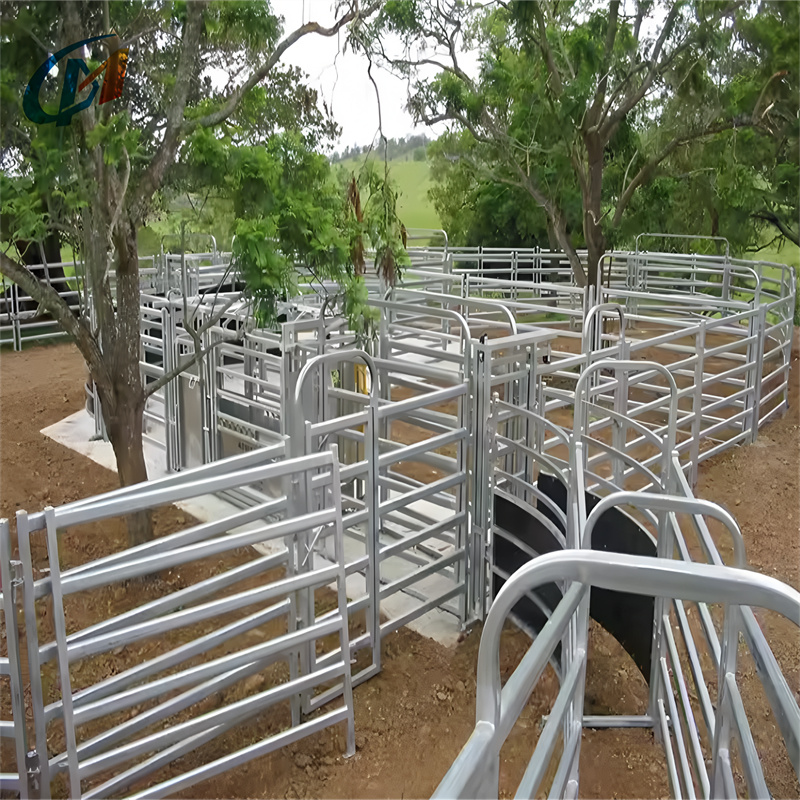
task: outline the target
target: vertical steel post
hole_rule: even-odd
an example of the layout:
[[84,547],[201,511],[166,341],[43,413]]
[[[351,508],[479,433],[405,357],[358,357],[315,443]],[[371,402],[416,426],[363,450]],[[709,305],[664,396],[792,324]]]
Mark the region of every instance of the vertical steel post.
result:
[[[472,615],[470,577],[469,532],[467,466],[466,442],[462,439],[457,442],[456,470],[464,476],[463,481],[457,485],[455,492],[456,501],[455,508],[455,514],[465,514],[466,522],[462,521],[455,532],[455,548],[462,550],[463,556],[454,564],[455,583],[463,585],[463,591],[459,597],[459,621],[462,631]],[[467,428],[469,421],[465,415],[467,404],[466,395],[460,395],[457,400],[457,418],[456,425],[460,428]]]
[[27,772],[27,751],[26,720],[20,656],[20,642],[17,621],[17,585],[22,582],[16,575],[12,574],[11,543],[9,524],[7,519],[0,519],[0,578],[2,582],[2,601],[5,624],[11,695],[12,718],[14,723],[15,753],[21,800],[26,800],[32,795],[30,783]]
[[474,441],[473,471],[471,484],[472,510],[473,564],[475,587],[474,599],[477,618],[483,620],[486,612],[485,582],[480,576],[484,575],[488,546],[489,504],[491,500],[488,495],[489,453],[489,430],[486,423],[490,416],[490,368],[487,362],[487,344],[477,343],[475,347],[474,369],[470,374],[470,392],[474,399],[472,422]]
[[691,469],[690,482],[693,487],[697,484],[698,473],[700,435],[702,427],[703,393],[706,325],[706,321],[702,320],[699,324],[695,337],[695,348],[696,358],[693,394],[693,407],[692,434],[690,451]]
[[[628,372],[620,369],[615,375],[614,411],[622,417],[627,419],[628,401]],[[617,450],[624,453],[627,448],[627,426],[614,419],[612,423],[612,446]],[[624,489],[625,462],[617,456],[611,458],[612,466],[612,474],[615,485],[620,489]],[[629,343],[621,337],[619,343],[619,350],[618,359],[623,360],[629,360]]]
[[[664,700],[666,688],[662,685],[660,661],[666,650],[665,639],[663,630],[665,617],[669,611],[668,601],[663,597],[655,597],[654,602],[653,635],[651,653],[648,706],[647,714],[654,720],[658,718],[658,705],[660,700]],[[670,517],[673,512],[659,511],[658,518],[657,558],[667,560],[673,559],[675,543],[670,523]],[[660,741],[660,728],[655,724],[653,730],[656,740]],[[661,742],[666,747],[670,747],[669,742]]]
[[43,688],[41,678],[41,668],[38,639],[38,628],[35,604],[33,567],[30,542],[30,527],[27,511],[18,511],[16,515],[17,542],[22,563],[23,591],[23,604],[31,697],[31,701],[36,749],[39,755],[40,783],[40,793],[47,798],[50,793],[50,776],[44,707]]
[[[753,391],[752,402],[753,406],[752,429],[752,436],[751,441],[756,442],[761,414],[761,398],[764,378],[763,374],[764,366],[764,353],[766,348],[767,310],[766,306],[761,306],[758,310],[756,325],[757,337],[755,344],[755,365],[753,369]],[[787,374],[787,386],[784,390],[784,402],[788,402],[788,372]],[[791,326],[788,339],[791,343]]]
[[736,676],[736,669],[741,610],[738,606],[727,604],[724,611],[723,632],[717,683],[717,699],[711,763],[711,793],[713,797],[728,797],[728,788],[723,769],[725,763],[730,767],[730,754],[732,717],[727,680],[728,675]]
[[[48,559],[50,567],[51,586],[53,602],[53,616],[61,694],[61,707],[66,743],[67,764],[71,797],[80,799],[81,795],[76,733],[73,715],[73,703],[67,644],[67,634],[58,549],[58,538],[54,507],[48,506],[45,511]],[[39,755],[47,758],[47,750]]]
[[368,592],[372,594],[372,601],[368,611],[368,630],[372,647],[373,669],[379,671],[381,667],[381,639],[380,616],[381,576],[381,541],[380,536],[382,520],[380,507],[381,495],[379,490],[380,476],[379,455],[378,388],[375,384],[378,380],[378,370],[373,375],[373,383],[369,397],[369,413],[365,441],[365,457],[368,463],[365,503],[368,509],[367,529],[366,533],[368,564],[366,575]]

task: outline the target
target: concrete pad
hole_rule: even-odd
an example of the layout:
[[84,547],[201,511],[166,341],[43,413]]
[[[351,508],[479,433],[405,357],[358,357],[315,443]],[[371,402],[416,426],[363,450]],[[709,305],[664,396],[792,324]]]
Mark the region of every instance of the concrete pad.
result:
[[[116,460],[111,443],[94,439],[95,427],[93,417],[83,408],[61,421],[41,430],[41,433],[61,444],[89,458],[104,468],[117,472]],[[207,522],[219,518],[225,513],[230,513],[234,506],[212,495],[206,495],[189,501],[174,503],[178,508],[193,515],[201,522]],[[164,477],[168,474],[166,468],[164,454],[162,450],[150,442],[144,441],[144,454],[149,478],[153,480]]]

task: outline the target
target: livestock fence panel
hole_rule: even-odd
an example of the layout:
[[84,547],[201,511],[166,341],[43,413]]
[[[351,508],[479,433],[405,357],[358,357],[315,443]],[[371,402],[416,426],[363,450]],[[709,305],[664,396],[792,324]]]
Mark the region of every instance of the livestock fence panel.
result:
[[[354,753],[353,713],[339,469],[335,449],[295,460],[284,460],[282,444],[156,481],[30,515],[18,512],[17,530],[24,583],[23,600],[30,686],[30,711],[42,794],[47,797],[59,782],[70,797],[102,797],[124,793],[137,797],[160,797],[195,784],[332,725],[345,724],[344,750]],[[210,523],[177,518],[177,530],[135,546],[77,561],[71,540],[92,536],[98,525],[124,535],[125,521],[165,505],[245,486],[260,502],[243,510],[229,504]],[[330,544],[327,565],[319,566],[309,559],[313,530],[322,531]],[[296,514],[293,494],[301,483],[309,489],[315,511]],[[298,613],[301,607],[325,609],[309,616]],[[265,487],[283,487],[279,496],[265,494]],[[110,605],[123,610],[109,616]]]

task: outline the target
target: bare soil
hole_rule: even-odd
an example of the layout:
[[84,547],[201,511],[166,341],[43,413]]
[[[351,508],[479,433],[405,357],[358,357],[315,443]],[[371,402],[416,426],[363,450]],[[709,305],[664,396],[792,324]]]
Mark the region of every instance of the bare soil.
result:
[[[383,672],[355,690],[357,755],[349,760],[342,757],[342,730],[328,730],[185,791],[184,796],[209,798],[236,797],[427,797],[432,793],[472,731],[475,707],[475,670],[480,634],[479,626],[452,650],[404,629],[384,640]],[[0,517],[12,518],[18,509],[34,511],[115,488],[116,475],[40,434],[41,429],[78,410],[83,404],[84,362],[72,344],[32,347],[20,353],[3,352],[0,363]],[[755,445],[727,452],[701,465],[698,495],[726,506],[742,526],[751,567],[800,588],[798,525],[798,445],[800,441],[800,402],[797,378],[798,338],[796,334],[792,356],[792,387],[789,412],[765,428]],[[585,732],[581,752],[581,794],[585,797],[665,797],[668,791],[663,751],[647,730]],[[641,713],[646,701],[646,684],[629,657],[603,630],[593,625],[587,685],[587,713]],[[548,668],[501,754],[501,797],[509,796],[521,777],[538,733],[541,715],[548,712],[558,686],[554,673]],[[766,713],[763,720],[753,720],[757,747],[774,797],[798,797],[800,789],[785,757],[774,723]],[[758,616],[794,691],[800,686],[800,651],[796,629],[767,613]],[[64,544],[79,562],[125,546],[123,526],[100,527],[90,536],[75,536]],[[529,644],[525,635],[510,627],[504,637],[500,663],[504,676],[510,674]],[[125,597],[101,596],[80,611],[89,621],[125,610]],[[186,524],[184,513],[168,507],[157,518],[157,529],[162,535]],[[108,663],[84,679],[90,684],[121,667]],[[181,760],[183,770],[202,762],[196,755]],[[34,552],[34,559],[44,559],[44,549]],[[751,672],[744,684],[758,684]]]

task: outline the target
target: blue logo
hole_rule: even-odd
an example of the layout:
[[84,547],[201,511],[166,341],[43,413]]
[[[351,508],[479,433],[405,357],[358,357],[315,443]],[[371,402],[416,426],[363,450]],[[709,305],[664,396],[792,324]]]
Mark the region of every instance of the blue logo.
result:
[[[65,47],[48,58],[35,72],[26,88],[23,99],[23,111],[32,122],[39,124],[47,124],[53,122],[58,126],[68,125],[75,114],[90,106],[100,88],[96,79],[101,73],[106,72],[98,105],[118,98],[122,92],[126,73],[129,48],[120,48],[113,53],[96,70],[90,72],[83,58],[69,58],[66,66],[58,113],[53,115],[42,108],[39,98],[42,85],[46,77],[59,61],[72,52],[93,42],[116,37],[114,33],[89,38]],[[92,90],[88,97],[76,103],[76,94],[92,83]],[[81,75],[87,76],[79,85],[78,82]]]

